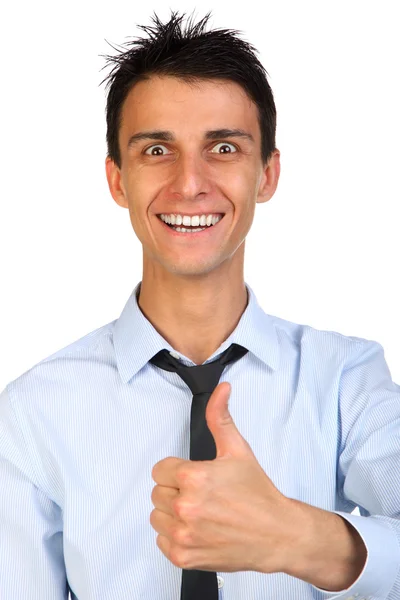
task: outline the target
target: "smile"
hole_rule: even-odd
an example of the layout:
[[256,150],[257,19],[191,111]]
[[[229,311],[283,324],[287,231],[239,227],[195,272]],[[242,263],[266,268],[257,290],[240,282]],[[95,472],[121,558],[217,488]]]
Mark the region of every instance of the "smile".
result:
[[190,236],[192,238],[198,238],[199,236],[206,237],[214,230],[223,219],[224,215],[219,215],[213,218],[211,222],[208,220],[204,227],[198,227],[191,225],[183,225],[185,224],[174,225],[171,223],[166,223],[164,219],[163,220],[164,215],[157,215],[158,219],[162,224],[164,229],[169,231],[169,233],[173,235],[178,237],[182,237],[186,238]]

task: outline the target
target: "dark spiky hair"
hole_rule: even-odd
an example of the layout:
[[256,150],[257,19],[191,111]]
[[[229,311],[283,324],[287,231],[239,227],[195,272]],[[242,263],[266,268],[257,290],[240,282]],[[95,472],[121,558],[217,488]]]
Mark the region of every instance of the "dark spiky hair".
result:
[[148,34],[149,38],[136,38],[120,47],[116,56],[105,56],[106,66],[113,65],[111,72],[101,83],[107,82],[108,93],[106,110],[107,130],[106,138],[108,156],[121,168],[121,155],[118,141],[123,103],[133,86],[140,81],[147,80],[153,75],[175,77],[190,83],[200,80],[230,80],[240,85],[257,107],[261,134],[261,158],[265,165],[275,148],[276,112],[273,94],[267,79],[268,74],[255,55],[258,51],[249,43],[238,38],[239,31],[224,29],[205,30],[211,11],[195,25],[189,18],[186,28],[182,29],[182,23],[185,13],[179,16],[177,12],[171,11],[171,19],[164,25],[155,13],[152,19],[155,26],[137,26]]

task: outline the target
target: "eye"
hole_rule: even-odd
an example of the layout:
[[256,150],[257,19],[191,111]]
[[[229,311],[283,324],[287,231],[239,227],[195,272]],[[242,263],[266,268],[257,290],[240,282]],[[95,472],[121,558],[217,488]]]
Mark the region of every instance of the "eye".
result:
[[[147,148],[144,152],[144,154],[148,154],[148,151],[152,149],[158,149],[162,148],[166,149],[167,148],[163,145],[159,144],[155,145],[153,145]],[[159,152],[153,153],[152,151],[151,155],[156,156],[160,156],[163,155]]]
[[[236,147],[232,144],[224,142],[222,142],[215,145],[214,148],[216,148],[219,146],[223,148],[225,147],[225,150],[221,153],[224,154],[229,154],[233,152],[231,151],[226,152],[226,148],[230,146],[231,147],[235,150],[233,151],[236,152],[237,151]],[[218,153],[220,153],[219,151]]]

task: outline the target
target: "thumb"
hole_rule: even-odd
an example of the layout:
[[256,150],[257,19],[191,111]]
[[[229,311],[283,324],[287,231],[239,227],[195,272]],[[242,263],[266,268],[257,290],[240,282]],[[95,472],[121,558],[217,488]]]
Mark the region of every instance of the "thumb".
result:
[[216,444],[216,458],[229,455],[229,456],[244,457],[254,456],[250,446],[240,433],[236,426],[228,409],[228,402],[232,388],[228,382],[221,382],[214,390],[209,399],[206,409],[206,421]]

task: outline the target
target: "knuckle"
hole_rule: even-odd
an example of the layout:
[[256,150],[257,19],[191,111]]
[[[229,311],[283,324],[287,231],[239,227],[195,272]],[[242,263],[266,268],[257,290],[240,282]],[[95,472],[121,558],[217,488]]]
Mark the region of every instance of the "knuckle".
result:
[[194,461],[189,464],[182,464],[182,466],[178,468],[177,473],[177,477],[180,483],[185,484],[196,485],[201,485],[205,483],[208,478],[208,474],[206,469],[200,464],[196,464]]
[[191,513],[191,506],[188,502],[188,501],[178,496],[178,497],[174,499],[172,503],[172,507],[175,513],[179,518],[184,519],[190,517]]
[[191,471],[186,464],[183,464],[177,468],[176,475],[177,478],[180,483],[186,483],[190,477],[190,471]]
[[190,567],[190,558],[187,550],[177,547],[171,549],[170,555],[170,559],[173,564],[178,567],[184,569]]
[[190,534],[186,527],[179,526],[174,528],[171,534],[172,539],[175,544],[180,548],[184,547],[188,547],[191,545],[192,539]]

